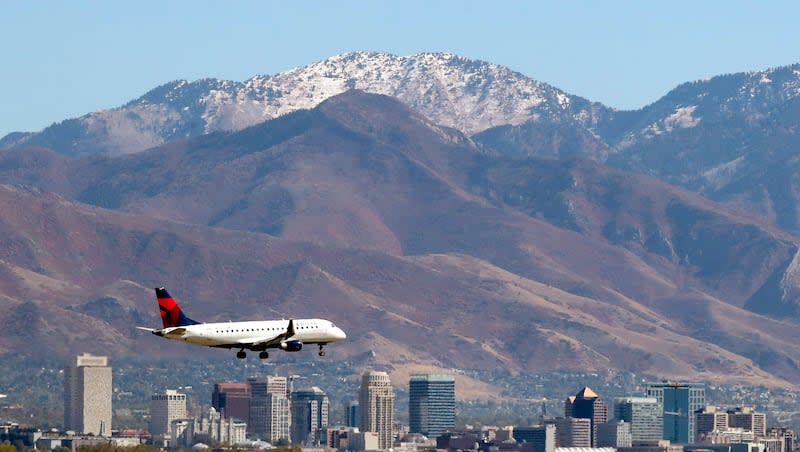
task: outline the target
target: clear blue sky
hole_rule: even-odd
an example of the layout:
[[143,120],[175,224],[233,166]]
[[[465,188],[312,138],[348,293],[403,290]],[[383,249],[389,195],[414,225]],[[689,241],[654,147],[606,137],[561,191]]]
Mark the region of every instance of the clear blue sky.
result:
[[177,79],[219,78],[242,81],[258,74],[272,74],[314,62],[345,51],[368,50],[404,55],[430,51],[446,51],[503,65],[571,93],[621,109],[639,108],[658,99],[679,83],[725,73],[754,70],[800,62],[800,2],[712,1],[564,1],[560,2],[484,1],[250,1],[217,2],[203,1],[8,1],[0,3],[0,86],[4,87],[0,109],[0,136],[17,130],[35,131],[57,121],[122,104],[163,83]]

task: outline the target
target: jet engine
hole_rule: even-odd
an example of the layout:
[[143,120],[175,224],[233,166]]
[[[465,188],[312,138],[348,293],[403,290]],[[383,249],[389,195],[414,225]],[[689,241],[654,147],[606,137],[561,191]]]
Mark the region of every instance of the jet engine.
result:
[[298,340],[291,340],[285,341],[280,343],[280,348],[285,351],[290,352],[297,352],[301,350],[303,345],[302,341]]

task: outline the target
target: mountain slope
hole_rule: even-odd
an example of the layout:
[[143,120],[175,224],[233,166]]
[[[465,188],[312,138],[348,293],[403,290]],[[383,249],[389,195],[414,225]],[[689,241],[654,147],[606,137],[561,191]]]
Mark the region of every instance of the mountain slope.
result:
[[800,217],[795,206],[799,203],[797,151],[800,139],[796,125],[800,114],[800,64],[761,71],[726,75],[681,85],[654,103],[638,111],[611,113],[590,130],[578,123],[561,123],[556,128],[533,120],[522,124],[497,127],[475,135],[476,141],[507,154],[556,158],[586,157],[620,168],[656,177],[669,183],[681,186],[744,211],[753,212],[793,233],[800,233]]
[[[26,352],[31,341],[41,344],[53,353],[69,354],[88,350],[119,355],[130,353],[157,355],[185,353],[185,345],[170,343],[132,329],[132,324],[158,324],[152,290],[124,279],[128,276],[151,285],[166,281],[193,317],[205,320],[239,320],[260,311],[264,317],[316,315],[332,319],[347,330],[351,340],[330,349],[331,359],[362,356],[369,349],[395,369],[423,364],[449,368],[484,368],[502,365],[513,371],[537,371],[577,366],[590,369],[613,367],[672,376],[693,376],[726,372],[730,380],[784,385],[747,358],[680,332],[669,318],[629,301],[630,310],[578,296],[515,275],[478,259],[455,255],[434,255],[405,258],[376,253],[327,248],[253,234],[178,224],[108,211],[70,202],[51,194],[0,185],[0,203],[4,210],[4,232],[13,237],[23,230],[32,243],[47,244],[31,252],[33,270],[17,270],[14,281],[3,281],[12,303],[0,316],[0,347]],[[764,332],[760,350],[769,349],[779,363],[795,361],[791,334],[774,337]],[[55,223],[70,225],[71,234],[50,236]],[[2,263],[17,260],[14,254],[3,249]],[[236,298],[221,312],[218,300]],[[44,212],[35,218],[25,214],[29,209]],[[747,319],[749,315],[736,310],[737,317]]]
[[[278,315],[321,312],[347,327],[353,338],[374,337],[399,355],[388,359],[397,365],[413,360],[404,349],[435,365],[460,367],[505,365],[518,370],[548,369],[580,365],[595,368],[615,367],[670,376],[695,377],[715,374],[749,381],[770,380],[769,371],[797,382],[796,311],[795,238],[682,190],[586,161],[564,162],[510,159],[485,151],[456,130],[440,127],[391,98],[353,91],[330,99],[311,111],[300,111],[238,132],[216,133],[128,156],[74,159],[40,149],[0,151],[0,181],[40,186],[69,198],[128,212],[124,214],[85,206],[35,190],[5,207],[8,243],[4,260],[54,287],[117,287],[121,280],[150,281],[147,285],[168,283],[180,299],[198,300],[191,308],[193,317],[210,320],[220,316],[218,299],[241,299],[225,315],[242,318],[255,311]],[[97,289],[89,297],[62,289],[58,300],[82,315],[93,314],[114,325],[121,321],[105,314],[119,297]],[[46,303],[56,302],[55,294],[40,293],[39,285],[26,284],[5,295],[21,302],[27,292]],[[147,316],[152,294],[142,288],[137,315]],[[79,222],[63,212],[88,209]]]

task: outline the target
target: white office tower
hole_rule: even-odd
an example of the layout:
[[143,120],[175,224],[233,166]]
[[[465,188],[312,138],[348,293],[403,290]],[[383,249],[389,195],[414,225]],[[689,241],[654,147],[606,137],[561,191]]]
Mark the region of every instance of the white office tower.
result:
[[168,440],[171,438],[172,426],[172,422],[178,420],[183,420],[187,418],[186,399],[186,395],[173,390],[168,389],[161,393],[156,393],[151,396],[149,430],[154,440]]
[[77,357],[75,364],[64,369],[64,426],[66,430],[71,430],[81,433],[105,436],[111,436],[112,404],[112,369],[108,365],[107,356],[94,356],[86,353]]
[[361,384],[359,396],[360,420],[360,432],[377,432],[379,439],[379,448],[385,450],[393,447],[393,422],[394,392],[388,374],[384,372],[373,371],[363,374]]
[[265,377],[248,379],[251,395],[248,426],[251,437],[260,439],[274,443],[282,439],[290,440],[290,402],[287,396],[287,377],[270,376]]

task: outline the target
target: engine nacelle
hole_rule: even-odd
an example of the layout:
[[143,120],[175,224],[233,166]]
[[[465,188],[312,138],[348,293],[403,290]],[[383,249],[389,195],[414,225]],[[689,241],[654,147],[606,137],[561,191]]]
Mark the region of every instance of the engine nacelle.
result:
[[280,348],[285,351],[290,352],[297,352],[301,350],[303,345],[302,341],[298,340],[291,340],[285,341],[280,343]]

